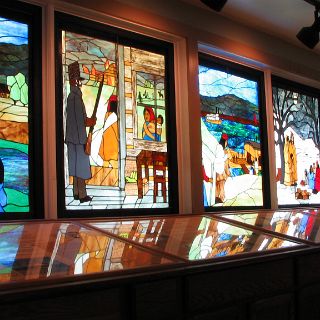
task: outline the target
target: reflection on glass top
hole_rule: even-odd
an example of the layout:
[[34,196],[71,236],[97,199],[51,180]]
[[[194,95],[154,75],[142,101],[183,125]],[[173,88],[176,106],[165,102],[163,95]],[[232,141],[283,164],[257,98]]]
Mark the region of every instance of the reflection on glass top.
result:
[[313,242],[320,242],[319,225],[320,227],[320,211],[316,209],[308,209],[306,210],[297,209],[289,211],[268,211],[256,213],[227,214],[220,215],[228,219],[263,228],[299,239],[307,240]]
[[11,281],[15,282],[36,279],[41,279],[53,277],[59,277],[94,273],[99,272],[121,270],[165,264],[176,262],[174,259],[167,259],[155,253],[154,254],[109,236],[104,233],[89,229],[70,223],[27,223],[25,224],[4,224],[0,225],[0,283]]
[[175,218],[171,217],[164,219],[144,219],[128,221],[104,222],[95,222],[91,223],[92,226],[128,239],[130,240],[163,252],[189,260],[197,260],[225,256],[229,256],[241,253],[258,252],[298,245],[296,243],[284,240],[258,232],[243,228],[234,226],[230,224],[206,217],[200,216],[192,216],[190,217],[179,217]]

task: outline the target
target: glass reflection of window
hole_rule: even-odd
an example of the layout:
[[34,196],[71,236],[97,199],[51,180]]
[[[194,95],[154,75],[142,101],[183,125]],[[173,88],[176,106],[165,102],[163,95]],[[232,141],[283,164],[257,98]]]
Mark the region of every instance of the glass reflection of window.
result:
[[287,247],[296,245],[296,243],[290,241],[286,241],[280,238],[266,235],[244,228],[235,226],[231,224],[204,217],[199,224],[197,235],[193,241],[189,251],[189,260],[196,260],[217,257],[228,256],[247,252],[264,251],[279,248]]
[[18,251],[20,238],[23,230],[23,226],[17,225],[5,225],[0,227],[0,282],[9,280],[12,269],[13,264],[16,258],[16,255]]
[[319,100],[317,95],[302,93],[292,87],[288,86],[284,88],[275,84],[273,87],[273,106],[276,158],[277,195],[279,205],[295,205],[320,204],[320,178],[319,159],[320,137],[319,114]]
[[79,274],[84,274],[105,271],[122,269],[123,267],[121,260],[125,244],[124,242],[116,241],[106,235],[94,232],[69,224],[61,224],[58,231],[54,248],[51,256],[47,274],[47,276]]
[[29,25],[5,18],[0,16],[0,114],[1,137],[0,142],[0,216],[2,212],[29,212],[29,207],[29,105],[28,91],[29,81]]
[[126,221],[116,222],[92,223],[93,226],[104,231],[111,232],[123,238],[125,238],[142,243],[151,244],[157,244],[160,235],[166,219],[156,219],[154,220],[144,220]]
[[80,231],[80,235],[82,242],[80,249],[76,257],[75,262],[75,274],[84,274],[106,270],[111,270],[111,262],[112,254],[113,250],[114,240],[109,238],[104,235],[95,235],[88,233],[85,231]]
[[205,207],[234,206],[263,206],[262,180],[262,165],[259,108],[259,87],[258,82],[235,75],[232,71],[224,72],[211,67],[199,65],[199,81],[201,104],[201,126],[202,150],[203,196]]
[[189,254],[189,260],[195,260],[213,257],[219,257],[239,253],[244,251],[244,245],[250,238],[252,231],[244,229],[228,224],[207,218],[203,218],[198,228],[199,233],[193,241]]
[[258,214],[256,213],[251,213],[253,214],[245,213],[247,214],[243,214],[229,215],[231,214],[224,215],[225,218],[241,222],[242,223],[250,225],[255,225],[257,218],[258,218]]
[[[166,128],[165,56],[117,43],[62,30],[61,36],[62,46],[63,99],[64,145],[64,166],[65,206],[70,210],[159,208],[169,208],[168,193],[167,137]],[[78,86],[85,107],[84,118],[90,118],[96,108],[96,123],[87,128],[83,136],[88,135],[92,128],[91,150],[89,156],[74,147],[72,131],[72,110],[71,106],[73,93],[70,86]],[[81,82],[81,87],[77,82],[77,77]],[[86,145],[86,140],[79,144]]]

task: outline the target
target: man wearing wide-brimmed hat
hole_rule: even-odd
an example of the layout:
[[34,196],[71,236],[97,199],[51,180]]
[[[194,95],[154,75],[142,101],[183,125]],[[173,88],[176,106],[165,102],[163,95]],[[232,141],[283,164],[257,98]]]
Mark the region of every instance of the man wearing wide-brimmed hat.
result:
[[68,67],[68,73],[70,85],[70,92],[67,99],[66,116],[66,130],[65,143],[67,144],[68,154],[68,163],[69,175],[73,177],[73,195],[75,200],[80,200],[80,203],[92,201],[91,197],[87,195],[85,179],[91,179],[91,171],[89,157],[85,152],[85,147],[87,139],[86,127],[91,126],[95,124],[96,119],[87,118],[85,106],[82,98],[81,83],[80,70],[78,62],[73,62]]

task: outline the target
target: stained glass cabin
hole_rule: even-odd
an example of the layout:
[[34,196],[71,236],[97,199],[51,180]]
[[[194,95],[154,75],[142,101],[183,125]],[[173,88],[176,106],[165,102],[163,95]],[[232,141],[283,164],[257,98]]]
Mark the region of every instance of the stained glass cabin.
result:
[[201,103],[201,127],[202,149],[203,198],[205,208],[220,207],[252,207],[263,206],[263,183],[262,179],[263,169],[261,146],[259,93],[259,85],[257,81],[233,74],[232,71],[224,71],[200,63],[199,70],[199,83]]
[[[165,208],[169,207],[166,117],[165,59],[163,55],[136,48],[67,31],[62,31],[63,96],[64,134],[66,141],[67,127],[67,118],[68,98],[70,94],[70,64],[77,63],[82,84],[81,90],[87,118],[91,117],[96,104],[96,122],[93,127],[91,149],[89,160],[90,176],[83,176],[85,182],[86,196],[85,201],[75,194],[74,172],[71,171],[72,160],[70,156],[67,142],[64,146],[65,198],[66,210]],[[100,97],[98,91],[103,78],[103,82]],[[87,126],[86,135],[90,131]]]

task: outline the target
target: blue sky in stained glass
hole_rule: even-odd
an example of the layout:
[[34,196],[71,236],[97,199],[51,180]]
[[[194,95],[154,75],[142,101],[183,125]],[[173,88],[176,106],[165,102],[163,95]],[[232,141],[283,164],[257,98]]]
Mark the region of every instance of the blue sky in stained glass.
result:
[[217,70],[208,68],[200,65],[199,68],[199,84],[200,94],[203,96],[215,97],[224,95],[229,94],[233,94],[258,106],[258,86],[257,82],[233,75]]
[[28,25],[10,20],[5,18],[0,18],[0,43],[8,43],[16,45],[28,44]]

